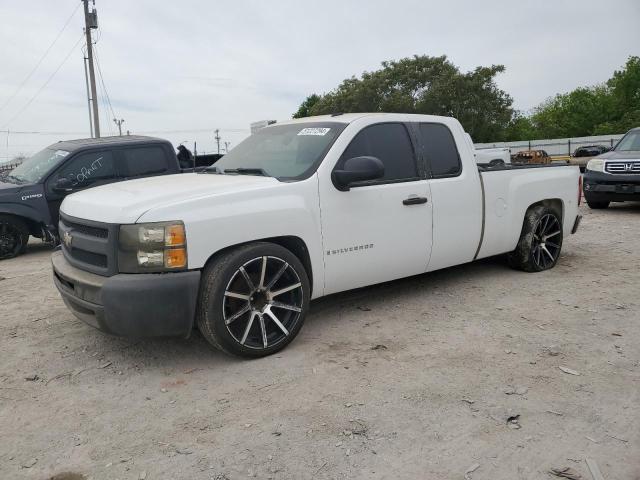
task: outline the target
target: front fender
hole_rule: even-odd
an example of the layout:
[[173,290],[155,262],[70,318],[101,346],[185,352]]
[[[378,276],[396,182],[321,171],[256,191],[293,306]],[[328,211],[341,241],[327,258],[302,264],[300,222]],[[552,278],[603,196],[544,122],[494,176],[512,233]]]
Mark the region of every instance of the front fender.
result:
[[318,194],[317,174],[308,179],[297,182],[281,182],[250,191],[236,192],[196,199],[173,206],[166,206],[150,210],[140,217],[137,223],[161,221],[182,220],[185,224],[188,249],[188,269],[201,269],[214,254],[228,247],[268,238],[279,237],[298,237],[305,243],[308,250],[314,278],[313,298],[322,296],[324,291],[324,266],[322,252],[320,213]]
[[0,213],[14,215],[23,217],[34,222],[46,224],[50,223],[50,216],[43,185],[39,184],[31,184],[9,189],[0,190]]
[[0,204],[0,214],[5,214],[12,215],[26,219],[36,224],[44,227],[48,226],[50,219],[48,209],[45,216],[36,206],[26,205],[10,202],[12,203],[4,203]]

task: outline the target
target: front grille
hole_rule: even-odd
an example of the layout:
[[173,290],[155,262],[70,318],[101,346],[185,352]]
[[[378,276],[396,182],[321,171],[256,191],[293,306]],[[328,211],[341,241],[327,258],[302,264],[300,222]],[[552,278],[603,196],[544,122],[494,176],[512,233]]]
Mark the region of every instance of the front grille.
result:
[[605,171],[609,173],[616,174],[640,174],[640,161],[618,161],[614,162],[607,162],[605,167]]
[[79,261],[102,268],[108,268],[108,260],[106,255],[100,254],[77,248],[70,249],[70,253],[73,257]]
[[79,223],[72,222],[68,220],[61,220],[64,225],[73,230],[91,236],[107,239],[109,234],[108,229],[79,224]]
[[117,249],[118,225],[92,221],[67,216],[61,213],[59,225],[59,233],[62,252],[69,263],[80,269],[105,276],[110,276],[117,273]]

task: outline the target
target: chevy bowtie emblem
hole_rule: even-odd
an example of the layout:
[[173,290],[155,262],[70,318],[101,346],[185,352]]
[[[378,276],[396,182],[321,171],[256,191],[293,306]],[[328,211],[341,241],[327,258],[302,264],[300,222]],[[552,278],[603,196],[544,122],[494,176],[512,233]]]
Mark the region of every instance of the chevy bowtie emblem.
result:
[[63,235],[63,242],[67,248],[70,248],[71,247],[73,238],[71,234],[67,231],[65,231]]

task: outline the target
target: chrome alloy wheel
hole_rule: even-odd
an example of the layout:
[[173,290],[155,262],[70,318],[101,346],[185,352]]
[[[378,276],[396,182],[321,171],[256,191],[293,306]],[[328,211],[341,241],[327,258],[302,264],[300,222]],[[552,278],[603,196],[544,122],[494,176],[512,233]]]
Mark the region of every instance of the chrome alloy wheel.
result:
[[560,224],[556,216],[551,214],[546,214],[540,218],[534,229],[533,236],[532,248],[531,252],[533,260],[539,268],[544,269],[555,263],[559,255],[561,247],[560,245],[561,238],[558,238],[562,233]]
[[250,260],[236,270],[226,287],[222,306],[224,322],[230,334],[241,345],[249,348],[262,349],[274,346],[286,339],[300,319],[304,299],[302,283],[298,274],[292,266],[283,259],[273,256],[262,256]]

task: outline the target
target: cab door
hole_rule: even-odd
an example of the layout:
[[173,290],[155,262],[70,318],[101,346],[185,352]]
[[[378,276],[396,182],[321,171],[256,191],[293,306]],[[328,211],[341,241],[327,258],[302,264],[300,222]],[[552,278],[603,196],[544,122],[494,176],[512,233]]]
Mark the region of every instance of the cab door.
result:
[[320,200],[325,269],[325,295],[425,272],[429,261],[432,238],[432,203],[429,183],[418,163],[418,158],[413,144],[409,125],[398,122],[375,124],[365,127],[356,134],[333,168],[338,170],[347,159],[360,156],[373,156],[381,160],[385,168],[385,174],[382,179],[356,184],[347,191],[340,191],[328,180],[320,181]]

